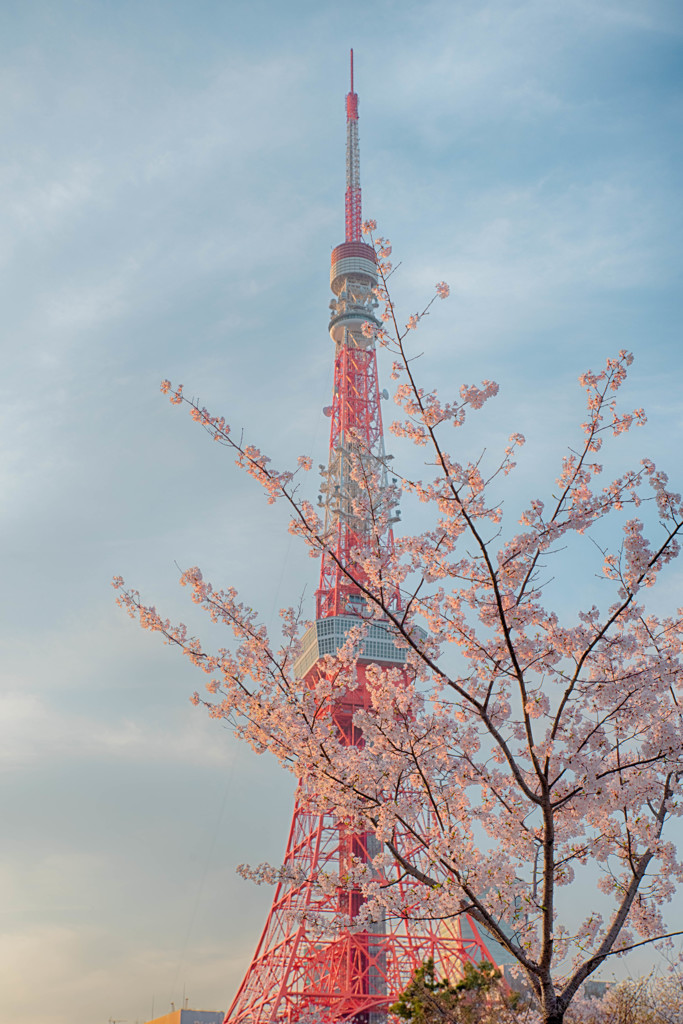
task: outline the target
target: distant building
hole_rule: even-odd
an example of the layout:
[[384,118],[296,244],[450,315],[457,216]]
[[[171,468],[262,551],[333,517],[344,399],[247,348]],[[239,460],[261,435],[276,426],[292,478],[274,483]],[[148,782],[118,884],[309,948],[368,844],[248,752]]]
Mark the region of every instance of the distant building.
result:
[[[469,947],[475,943],[486,949],[490,958],[508,980],[508,973],[505,968],[515,965],[517,961],[483,926],[477,925],[469,915],[465,914],[444,922],[441,926],[441,933],[445,936],[455,939],[465,947]],[[449,962],[444,964],[449,978],[452,982],[459,980],[462,976],[464,968],[464,961],[455,955]]]
[[609,989],[613,987],[613,983],[600,980],[586,980],[579,991],[588,998],[601,998],[606,994]]
[[147,1022],[147,1024],[223,1024],[224,1016],[224,1011],[215,1011],[197,1010],[184,1008],[176,1010]]

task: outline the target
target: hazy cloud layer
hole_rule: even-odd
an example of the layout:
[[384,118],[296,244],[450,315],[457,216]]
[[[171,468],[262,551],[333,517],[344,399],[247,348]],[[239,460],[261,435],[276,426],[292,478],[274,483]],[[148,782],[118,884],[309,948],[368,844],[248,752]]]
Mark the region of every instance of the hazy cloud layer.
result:
[[[678,4],[656,0],[494,0],[482,4],[380,0],[375,5],[298,2],[49,3],[29,0],[4,11],[0,35],[3,161],[0,171],[0,248],[4,361],[0,383],[3,665],[0,699],[0,770],[6,831],[0,850],[2,991],[5,1014],[28,1024],[90,1024],[110,1018],[142,1021],[181,1003],[184,984],[193,1005],[226,1008],[257,941],[271,895],[234,876],[240,861],[278,860],[285,842],[292,785],[273,764],[250,754],[187,702],[202,680],[171,651],[140,632],[116,607],[109,580],[120,573],[169,616],[215,637],[177,584],[178,568],[198,563],[217,584],[235,584],[272,627],[279,607],[315,590],[316,567],[286,533],[286,517],[237,474],[229,458],[158,394],[159,379],[169,377],[251,434],[283,467],[303,452],[326,459],[332,349],[327,334],[329,251],[343,238],[344,110],[349,45],[356,47],[365,210],[395,242],[397,303],[408,316],[444,277],[454,291],[419,338],[425,379],[450,389],[491,376],[501,384],[501,397],[458,442],[495,453],[513,429],[529,437],[506,506],[546,492],[581,409],[576,376],[622,347],[637,353],[628,398],[649,408],[650,422],[633,442],[632,457],[658,452],[674,479],[680,462],[682,73],[683,18]],[[662,600],[679,601],[680,570],[666,580]],[[418,528],[420,510],[405,506],[406,529]]]

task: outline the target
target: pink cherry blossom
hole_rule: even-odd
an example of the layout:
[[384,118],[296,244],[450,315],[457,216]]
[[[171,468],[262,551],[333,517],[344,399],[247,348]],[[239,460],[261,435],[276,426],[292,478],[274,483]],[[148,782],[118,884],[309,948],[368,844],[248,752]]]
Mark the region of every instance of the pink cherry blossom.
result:
[[[391,495],[379,485],[385,467],[373,465],[359,438],[350,437],[347,453],[354,490],[347,513],[368,524],[347,564],[337,566],[364,596],[365,608],[337,651],[320,659],[314,672],[296,673],[307,622],[298,608],[285,609],[279,637],[271,636],[257,613],[232,588],[216,589],[193,567],[179,581],[211,621],[226,627],[226,645],[214,650],[167,619],[115,576],[118,604],[206,673],[206,695],[191,697],[259,753],[270,752],[297,777],[311,809],[333,813],[352,830],[374,833],[381,847],[372,865],[350,865],[346,875],[319,881],[333,892],[355,885],[365,896],[359,924],[378,913],[453,919],[465,910],[515,957],[539,1001],[543,1020],[559,1024],[581,984],[609,958],[669,933],[663,914],[683,876],[683,866],[665,830],[683,810],[683,609],[646,605],[662,577],[669,584],[683,526],[682,498],[650,458],[605,479],[614,452],[624,453],[630,429],[644,422],[643,409],[622,410],[618,396],[633,357],[625,351],[580,378],[587,410],[552,480],[545,481],[512,523],[504,500],[506,483],[525,439],[514,431],[498,458],[467,451],[462,430],[499,391],[491,379],[438,392],[431,383],[418,380],[413,340],[434,299],[449,293],[442,281],[431,301],[402,328],[388,286],[390,244],[379,237],[379,298],[384,328],[371,330],[391,354],[397,416],[390,433],[413,442],[424,456],[424,473],[390,464],[397,483]],[[333,558],[334,539],[311,501],[300,495],[293,470],[276,468],[262,451],[166,380],[161,390],[195,420],[263,490],[268,503],[283,502],[290,512],[290,530],[314,558]],[[405,656],[405,666],[365,665],[359,653],[370,626],[379,622]],[[399,486],[404,497],[431,514],[426,529],[386,543]],[[601,911],[564,915],[563,896],[580,890],[583,905],[598,873]],[[346,709],[363,742],[352,746],[340,738],[340,708]],[[263,865],[246,873],[259,882],[277,882],[279,869]],[[570,560],[591,557],[595,560],[577,586]],[[387,871],[398,856],[405,885],[386,884]],[[364,673],[366,699],[359,701],[359,673]],[[456,450],[450,453],[451,428],[458,429]],[[300,456],[297,467],[310,470],[311,458]]]

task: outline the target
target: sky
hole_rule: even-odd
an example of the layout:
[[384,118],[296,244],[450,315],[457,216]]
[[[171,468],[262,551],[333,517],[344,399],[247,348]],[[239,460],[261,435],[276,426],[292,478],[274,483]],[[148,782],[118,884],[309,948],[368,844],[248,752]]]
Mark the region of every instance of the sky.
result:
[[[343,240],[344,112],[349,46],[355,48],[364,211],[394,243],[396,301],[407,317],[444,278],[453,290],[423,330],[421,373],[448,397],[462,384],[497,379],[502,393],[480,420],[474,443],[494,449],[515,429],[528,437],[510,501],[547,489],[582,412],[577,375],[625,347],[636,354],[626,398],[649,411],[649,423],[626,446],[631,463],[648,454],[681,479],[681,175],[683,140],[683,9],[677,0],[375,0],[374,4],[213,0],[6,0],[0,7],[0,247],[3,337],[0,472],[2,532],[0,752],[3,827],[0,842],[0,1018],[30,1024],[140,1023],[188,1000],[195,1008],[226,1009],[254,950],[273,893],[236,876],[239,862],[279,861],[291,815],[293,783],[271,760],[255,756],[187,699],[202,682],[188,664],[118,610],[109,581],[119,574],[163,613],[218,643],[177,584],[179,569],[197,564],[215,584],[234,585],[272,627],[281,606],[312,599],[317,567],[286,533],[286,518],[188,418],[158,393],[162,377],[180,384],[286,466],[303,452],[326,461],[333,350],[327,333],[330,249]],[[662,581],[663,607],[676,602],[683,577],[680,565]],[[582,580],[571,580],[580,607]]]

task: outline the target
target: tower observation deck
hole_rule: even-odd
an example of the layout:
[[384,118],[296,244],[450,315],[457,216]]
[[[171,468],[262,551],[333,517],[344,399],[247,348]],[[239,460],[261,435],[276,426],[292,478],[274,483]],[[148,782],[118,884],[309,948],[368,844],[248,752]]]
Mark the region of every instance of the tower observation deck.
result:
[[[430,957],[444,975],[491,957],[473,921],[468,929],[445,930],[433,923],[402,918],[375,921],[371,930],[348,928],[333,933],[313,934],[306,928],[306,919],[335,921],[342,912],[352,923],[365,900],[360,890],[340,889],[332,895],[317,888],[316,879],[321,874],[341,874],[352,858],[368,864],[381,850],[373,832],[351,833],[331,814],[313,814],[300,787],[296,800],[284,860],[286,881],[280,881],[256,952],[226,1018],[226,1024],[270,1024],[311,1020],[383,1024],[388,1009],[408,983],[414,970]],[[365,612],[363,554],[370,551],[388,558],[393,550],[391,493],[388,487],[381,406],[374,338],[363,330],[365,324],[380,326],[376,316],[377,261],[374,248],[361,240],[362,212],[359,149],[359,105],[353,79],[353,54],[351,50],[351,86],[346,98],[346,159],[345,240],[332,251],[330,277],[331,292],[329,332],[334,346],[334,378],[332,402],[325,410],[330,418],[329,456],[320,495],[329,544],[322,558],[316,600],[316,619],[305,636],[294,674],[308,687],[314,686],[325,669],[325,656],[336,653]],[[342,741],[352,746],[362,742],[353,714],[371,703],[365,674],[370,663],[399,669],[405,665],[406,650],[395,643],[388,620],[373,618],[367,625],[359,650],[355,684],[335,708],[334,719]],[[377,502],[384,511],[385,530],[379,538],[373,525],[369,501]],[[359,483],[358,464],[366,468],[373,481],[372,498]],[[398,590],[387,597],[389,608],[401,609]],[[394,885],[402,886],[397,872]]]

